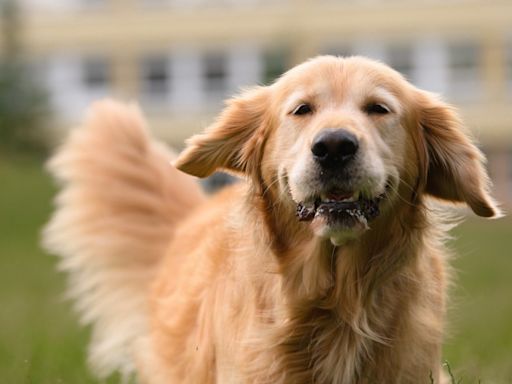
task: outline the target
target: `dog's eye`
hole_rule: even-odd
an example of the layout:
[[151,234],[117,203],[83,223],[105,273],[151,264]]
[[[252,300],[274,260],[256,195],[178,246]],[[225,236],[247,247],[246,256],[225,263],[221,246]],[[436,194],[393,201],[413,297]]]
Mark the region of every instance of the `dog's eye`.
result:
[[366,113],[371,114],[377,114],[382,115],[390,113],[390,109],[386,106],[384,104],[374,103],[370,103],[372,104],[368,104],[365,108]]
[[302,104],[301,104],[295,108],[292,112],[292,114],[297,116],[304,115],[312,113],[312,107],[308,104],[304,104],[306,103]]

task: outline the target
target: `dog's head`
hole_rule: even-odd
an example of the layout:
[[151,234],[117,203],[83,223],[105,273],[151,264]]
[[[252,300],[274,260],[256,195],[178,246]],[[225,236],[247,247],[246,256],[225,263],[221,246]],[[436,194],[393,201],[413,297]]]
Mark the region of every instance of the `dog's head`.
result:
[[411,204],[426,194],[449,202],[466,202],[477,215],[491,217],[498,215],[498,210],[488,192],[488,177],[482,165],[483,155],[472,143],[453,109],[432,95],[414,87],[399,74],[385,65],[361,57],[341,58],[325,56],[313,59],[290,70],[271,86],[255,88],[230,101],[218,120],[202,134],[192,137],[175,164],[182,171],[200,177],[208,176],[218,168],[248,175],[263,190],[276,189],[275,197],[283,204],[297,209],[298,220],[309,222],[316,235],[331,238],[334,243],[341,243],[347,236],[354,237],[364,231],[381,210],[391,212],[396,205],[404,202]]

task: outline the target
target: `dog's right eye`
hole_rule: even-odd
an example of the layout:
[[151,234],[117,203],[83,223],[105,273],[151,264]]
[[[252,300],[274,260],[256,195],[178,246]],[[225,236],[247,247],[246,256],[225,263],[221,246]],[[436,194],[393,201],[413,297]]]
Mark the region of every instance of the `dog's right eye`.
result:
[[370,114],[379,115],[384,115],[390,113],[390,109],[385,105],[380,103],[369,103],[365,108],[366,113]]
[[293,115],[297,116],[304,115],[312,113],[312,107],[308,104],[304,103],[297,106],[292,112]]

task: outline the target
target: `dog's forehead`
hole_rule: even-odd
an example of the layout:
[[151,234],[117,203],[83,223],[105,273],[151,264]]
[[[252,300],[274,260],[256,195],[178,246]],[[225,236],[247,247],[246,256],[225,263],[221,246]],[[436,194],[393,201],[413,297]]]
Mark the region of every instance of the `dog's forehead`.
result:
[[401,75],[386,65],[372,60],[360,57],[343,58],[330,56],[321,56],[294,67],[283,76],[276,85],[281,89],[282,96],[288,100],[296,97],[309,98],[325,97],[342,99],[347,97],[360,98],[375,94],[387,94],[402,98],[410,86]]
[[350,102],[356,105],[371,102],[383,102],[396,112],[400,112],[406,106],[409,92],[412,86],[397,72],[385,65],[369,59],[358,57],[342,58],[330,56],[322,56],[306,62],[288,71],[276,84],[281,105],[284,106],[284,113],[288,112],[296,107],[300,103],[315,103],[335,105]]

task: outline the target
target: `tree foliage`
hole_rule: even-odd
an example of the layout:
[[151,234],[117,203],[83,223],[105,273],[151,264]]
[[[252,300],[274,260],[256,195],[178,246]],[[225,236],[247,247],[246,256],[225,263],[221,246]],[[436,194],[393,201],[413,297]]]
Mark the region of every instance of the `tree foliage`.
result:
[[34,151],[41,152],[45,147],[43,129],[49,117],[49,107],[47,94],[42,86],[36,79],[28,63],[23,55],[20,39],[21,33],[20,14],[16,0],[0,0],[0,25],[1,29],[0,66],[0,147],[6,150],[21,152]]

